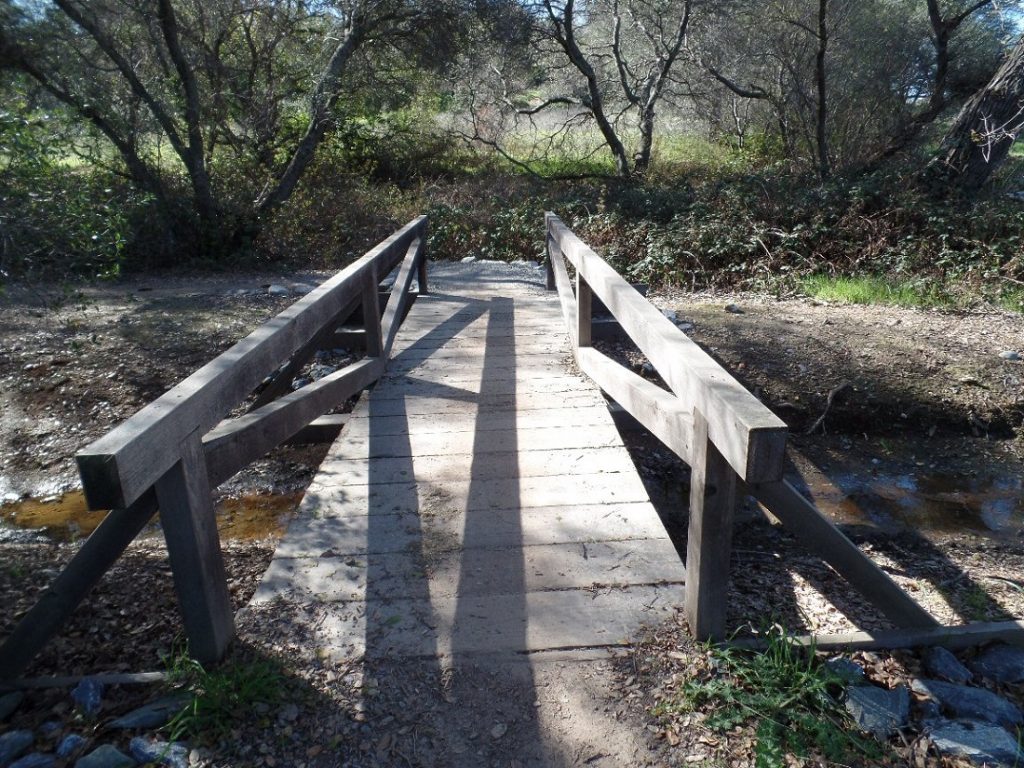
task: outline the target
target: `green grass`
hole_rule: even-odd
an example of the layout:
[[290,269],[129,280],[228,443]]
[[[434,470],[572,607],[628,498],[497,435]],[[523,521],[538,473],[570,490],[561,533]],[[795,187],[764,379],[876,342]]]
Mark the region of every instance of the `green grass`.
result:
[[876,276],[836,277],[818,274],[798,279],[798,286],[803,293],[818,300],[837,303],[885,305],[912,308],[952,307],[956,305],[954,298],[933,286],[926,286],[920,281],[895,281]]
[[1013,288],[1009,289],[1004,289],[997,297],[995,301],[996,305],[1006,310],[1024,314],[1024,288]]
[[175,689],[189,693],[189,699],[181,712],[174,717],[166,727],[172,741],[184,738],[209,743],[228,737],[240,718],[249,714],[257,703],[272,706],[281,702],[285,694],[285,676],[279,663],[265,658],[232,658],[215,668],[207,669],[188,655],[182,647],[178,647],[165,661],[168,667],[168,681]]
[[846,765],[863,764],[860,760],[878,761],[884,753],[884,747],[858,731],[840,702],[847,681],[823,665],[812,649],[797,646],[788,635],[774,630],[767,636],[768,648],[761,653],[731,648],[715,648],[710,651],[713,673],[706,677],[687,681],[674,711],[700,711],[705,713],[705,725],[714,731],[724,734],[738,728],[752,728],[755,734],[755,759],[757,768],[775,768],[787,765],[787,754],[803,758],[820,755],[830,762]]

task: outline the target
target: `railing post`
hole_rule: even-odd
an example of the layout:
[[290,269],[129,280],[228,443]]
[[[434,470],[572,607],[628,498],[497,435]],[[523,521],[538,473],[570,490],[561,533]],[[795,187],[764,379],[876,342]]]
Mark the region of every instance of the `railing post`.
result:
[[553,264],[553,260],[556,256],[556,251],[558,251],[558,246],[551,232],[551,219],[554,214],[546,213],[545,218],[546,246],[546,253],[547,257],[546,262],[546,290],[556,290],[556,281]]
[[227,584],[200,433],[194,432],[181,443],[181,458],[155,485],[156,496],[191,655],[202,663],[217,661],[222,657],[234,635],[233,611]]
[[383,347],[379,287],[379,282],[376,266],[372,264],[364,274],[362,290],[362,311],[365,331],[366,345],[366,356],[371,357],[378,357],[382,355]]
[[427,263],[427,228],[428,224],[424,223],[423,227],[420,233],[420,243],[418,253],[418,257],[417,286],[419,294],[424,295],[429,293],[428,286]]
[[592,345],[592,291],[577,269],[576,278],[577,336],[577,346],[582,347],[588,347]]
[[708,424],[704,414],[694,408],[693,417],[689,519],[686,561],[685,608],[691,631],[699,641],[720,637],[725,633],[726,612],[733,523],[737,503],[741,498],[742,481],[708,437]]

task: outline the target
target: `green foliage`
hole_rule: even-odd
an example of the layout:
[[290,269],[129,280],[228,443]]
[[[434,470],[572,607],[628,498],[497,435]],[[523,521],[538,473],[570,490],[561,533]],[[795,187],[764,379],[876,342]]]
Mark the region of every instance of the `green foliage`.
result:
[[896,281],[880,276],[837,277],[821,274],[813,274],[799,279],[798,284],[801,290],[810,297],[829,302],[859,304],[879,304],[906,307],[944,307],[955,306],[954,299],[920,280]]
[[183,738],[207,742],[214,742],[228,736],[240,717],[246,714],[257,704],[272,706],[281,702],[284,692],[285,677],[280,663],[264,658],[232,658],[216,668],[209,670],[189,656],[184,645],[180,645],[165,659],[168,669],[168,683],[176,689],[189,693],[189,701],[167,726],[172,741]]
[[799,647],[783,632],[774,630],[767,635],[768,647],[764,652],[748,652],[730,648],[715,648],[710,651],[715,674],[707,678],[687,681],[676,709],[705,711],[705,724],[717,732],[727,732],[739,726],[753,726],[756,736],[755,756],[757,768],[780,768],[786,764],[786,754],[804,758],[817,754],[830,762],[849,765],[860,759],[878,759],[883,749],[871,739],[858,733],[839,702],[846,682],[821,663],[812,650]]

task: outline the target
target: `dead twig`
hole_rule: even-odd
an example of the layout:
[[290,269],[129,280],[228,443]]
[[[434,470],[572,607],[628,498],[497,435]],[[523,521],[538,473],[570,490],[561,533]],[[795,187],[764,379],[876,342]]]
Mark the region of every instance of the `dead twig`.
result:
[[816,432],[820,427],[825,435],[824,426],[824,422],[832,407],[836,398],[847,390],[854,388],[850,381],[844,381],[829,392],[825,408],[821,415],[804,433],[810,435]]

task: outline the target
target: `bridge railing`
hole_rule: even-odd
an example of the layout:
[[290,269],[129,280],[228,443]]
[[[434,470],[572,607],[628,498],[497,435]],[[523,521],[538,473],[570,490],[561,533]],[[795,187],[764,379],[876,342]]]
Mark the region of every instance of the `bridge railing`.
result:
[[[555,214],[547,213],[548,288],[557,290],[577,364],[601,389],[691,467],[691,479],[686,564],[685,606],[690,629],[699,638],[721,637],[724,632],[733,522],[736,509],[748,493],[829,563],[899,627],[935,627],[938,623],[783,477],[787,434],[786,425],[574,234]],[[665,381],[668,391],[633,372],[592,347],[592,297],[597,296]],[[567,263],[574,269],[575,279],[570,279]]]
[[[76,457],[89,508],[112,510],[0,647],[0,681],[20,674],[119,556],[159,510],[191,653],[202,662],[220,658],[234,635],[234,622],[210,491],[253,461],[316,423],[319,417],[370,385],[383,373],[396,334],[409,306],[412,280],[416,276],[419,292],[426,292],[426,216],[420,216],[79,453]],[[361,360],[292,392],[292,379],[318,350],[337,347],[341,324],[361,314],[362,328],[358,334],[367,354]],[[227,415],[270,377],[246,415],[228,419]],[[388,302],[381,310],[380,281],[400,265]],[[315,432],[320,437],[336,435],[340,426],[327,417]]]

